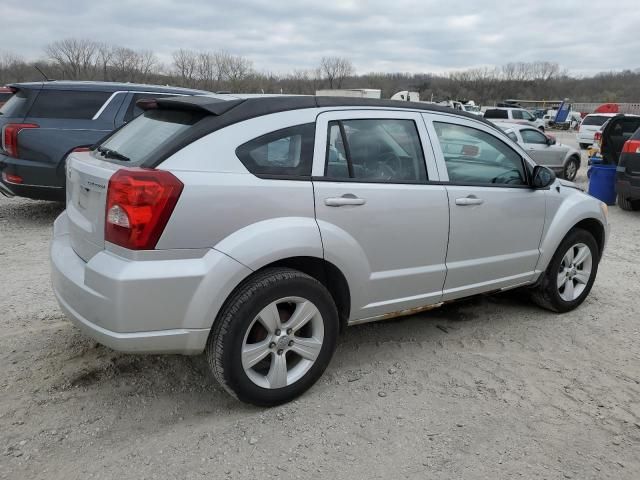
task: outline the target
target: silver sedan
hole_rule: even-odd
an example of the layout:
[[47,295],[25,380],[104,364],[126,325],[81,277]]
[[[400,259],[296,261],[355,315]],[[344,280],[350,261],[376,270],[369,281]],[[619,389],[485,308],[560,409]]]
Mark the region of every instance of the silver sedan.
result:
[[574,180],[580,166],[581,158],[580,152],[576,149],[568,145],[557,143],[554,137],[541,132],[537,129],[526,125],[501,123],[496,123],[511,139],[521,145],[535,162],[553,169],[558,175],[567,180],[572,181]]

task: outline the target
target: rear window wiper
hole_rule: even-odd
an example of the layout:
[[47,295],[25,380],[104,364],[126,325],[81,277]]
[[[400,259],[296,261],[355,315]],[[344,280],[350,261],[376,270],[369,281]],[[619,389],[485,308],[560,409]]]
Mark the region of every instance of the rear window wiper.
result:
[[97,151],[102,154],[105,158],[109,158],[118,160],[123,161],[130,161],[130,158],[114,150],[99,146],[98,145],[97,150]]

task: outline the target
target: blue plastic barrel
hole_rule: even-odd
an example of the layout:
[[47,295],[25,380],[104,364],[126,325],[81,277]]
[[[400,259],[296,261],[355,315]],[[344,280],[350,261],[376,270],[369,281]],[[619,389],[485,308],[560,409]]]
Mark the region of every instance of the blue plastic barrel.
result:
[[594,164],[588,169],[589,185],[588,193],[609,205],[614,205],[616,201],[615,181],[616,179],[616,165],[604,164]]
[[600,157],[593,156],[589,158],[588,163],[590,165],[598,165],[603,163],[603,159]]

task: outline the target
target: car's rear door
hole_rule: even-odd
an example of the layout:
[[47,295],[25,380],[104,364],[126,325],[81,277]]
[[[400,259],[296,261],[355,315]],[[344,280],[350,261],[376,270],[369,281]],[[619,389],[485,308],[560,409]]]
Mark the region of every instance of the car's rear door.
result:
[[508,144],[503,133],[481,122],[440,114],[424,114],[434,149],[440,175],[447,187],[450,215],[449,241],[446,261],[447,275],[443,293],[443,301],[497,289],[512,287],[532,281],[539,255],[539,246],[545,218],[545,192],[528,187],[529,168],[520,152]]
[[439,302],[446,272],[445,259],[449,226],[448,202],[445,187],[437,183],[439,179],[424,123],[419,113],[376,109],[333,111],[320,114],[317,119],[313,171],[313,180],[317,220],[321,235],[326,259],[343,270],[351,286],[352,307],[351,322],[429,305]]

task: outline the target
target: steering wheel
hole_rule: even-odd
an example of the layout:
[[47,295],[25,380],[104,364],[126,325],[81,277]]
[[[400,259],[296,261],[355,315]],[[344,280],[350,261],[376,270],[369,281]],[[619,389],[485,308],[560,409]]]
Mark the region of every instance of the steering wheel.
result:
[[387,152],[380,156],[375,167],[366,169],[367,177],[373,179],[389,181],[396,177],[396,168],[392,167],[392,165],[399,166],[400,160],[396,154],[392,152]]
[[[512,184],[521,184],[521,180],[520,171],[514,168],[506,171],[498,175],[491,180],[491,183]],[[512,176],[507,178],[507,180],[503,182],[499,182],[498,180],[503,177],[512,173],[517,173],[517,178]]]

